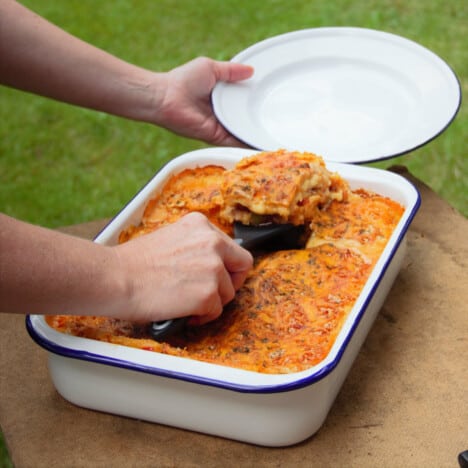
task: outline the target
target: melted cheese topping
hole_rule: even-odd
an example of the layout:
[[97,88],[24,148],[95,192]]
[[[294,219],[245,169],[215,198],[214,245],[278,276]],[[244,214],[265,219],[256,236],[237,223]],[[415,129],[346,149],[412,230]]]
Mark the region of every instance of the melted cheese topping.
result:
[[167,224],[175,222],[180,218],[190,212],[197,211],[203,213],[214,224],[229,235],[232,231],[232,226],[224,221],[219,215],[223,206],[223,199],[221,195],[221,189],[226,169],[219,166],[210,165],[193,169],[185,169],[180,173],[173,175],[165,185],[162,191],[154,196],[148,203],[143,214],[140,226],[130,226],[119,235],[119,242],[125,242],[135,237],[143,235]]
[[341,203],[333,203],[325,210],[318,211],[310,223],[311,235],[307,243],[307,248],[311,248],[325,242],[333,242],[335,245],[352,249],[359,251],[370,262],[380,255],[399,220],[403,212],[401,205],[391,199],[361,189],[350,193],[346,200]]
[[234,169],[226,173],[223,188],[224,208],[222,215],[229,222],[239,221],[245,224],[255,224],[254,220],[261,216],[268,216],[269,220],[278,223],[292,223],[298,225],[303,224],[311,218],[318,207],[323,207],[335,199],[341,200],[346,197],[348,189],[346,182],[337,175],[328,171],[322,158],[312,153],[303,153],[281,150],[274,152],[264,152],[241,160]]
[[[317,207],[310,222],[312,233],[304,250],[289,250],[266,254],[256,258],[254,266],[242,288],[217,320],[199,327],[189,327],[161,344],[151,339],[146,326],[126,321],[102,317],[47,316],[47,321],[53,327],[62,332],[107,342],[259,372],[276,374],[302,371],[318,363],[326,357],[347,317],[403,212],[403,207],[388,198],[363,190],[357,190],[338,200],[330,200],[321,208]],[[223,196],[220,188],[228,171],[212,166],[188,170],[172,178],[159,194],[149,202],[140,226],[130,228],[121,234],[121,242],[170,222],[193,209],[204,212],[228,232],[230,228],[220,214],[223,208]],[[337,186],[345,186],[338,181]]]

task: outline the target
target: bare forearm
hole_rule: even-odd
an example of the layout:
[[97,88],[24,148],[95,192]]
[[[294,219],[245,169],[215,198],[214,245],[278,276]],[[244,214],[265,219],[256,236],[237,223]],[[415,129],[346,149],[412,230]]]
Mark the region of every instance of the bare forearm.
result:
[[222,306],[229,302],[245,279],[252,265],[252,256],[226,235],[211,225],[206,217],[198,213],[193,213],[172,224],[151,233],[115,247],[108,247],[22,222],[0,213],[0,312],[52,314],[103,315],[124,319],[146,322],[197,314],[198,323],[214,320],[222,311]]
[[6,85],[66,102],[137,120],[152,121],[158,102],[157,87],[153,86],[162,76],[123,61],[69,34],[12,0],[0,0],[0,82]]
[[0,0],[0,83],[58,100],[139,121],[155,124],[182,136],[201,140],[211,144],[227,146],[243,145],[225,130],[215,117],[211,104],[211,92],[218,81],[233,82],[248,79],[253,73],[253,69],[247,65],[233,62],[222,62],[200,57],[165,73],[157,73],[128,63],[69,34],[12,0]]
[[0,312],[24,313],[100,314],[116,315],[117,311],[113,301],[125,294],[124,284],[121,280],[115,256],[111,248],[18,221],[0,213]]

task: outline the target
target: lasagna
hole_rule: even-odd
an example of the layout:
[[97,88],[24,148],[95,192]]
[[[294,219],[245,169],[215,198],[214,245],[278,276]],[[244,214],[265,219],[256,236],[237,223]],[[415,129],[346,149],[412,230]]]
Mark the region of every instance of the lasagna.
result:
[[279,222],[307,223],[311,233],[304,248],[256,254],[254,265],[243,285],[218,319],[205,325],[189,327],[159,343],[151,339],[147,326],[127,321],[103,317],[73,316],[47,316],[49,325],[65,333],[151,351],[264,373],[274,374],[298,372],[317,364],[326,357],[403,212],[403,207],[394,201],[363,189],[351,190],[338,174],[329,174],[318,156],[309,154],[281,151],[261,153],[243,160],[230,171],[214,165],[190,169],[174,175],[148,203],[140,224],[122,231],[119,241],[124,242],[174,221],[187,212],[201,211],[226,232],[231,233],[233,221],[254,222],[254,215],[267,216]]
[[223,198],[224,202],[223,217],[229,222],[237,221],[248,225],[260,222],[291,223],[295,225],[302,225],[311,219],[317,208],[324,208],[333,200],[343,200],[347,192],[347,185],[342,178],[326,169],[323,159],[315,154],[307,153],[291,152],[282,150],[275,152],[264,152],[241,160],[232,171],[226,173],[223,186]]
[[223,176],[226,171],[222,166],[209,165],[193,169],[185,169],[181,173],[173,175],[165,185],[162,191],[154,196],[148,203],[144,211],[141,222],[138,226],[131,226],[122,232],[119,237],[119,242],[125,242],[134,237],[148,233],[167,224],[175,222],[181,217],[193,211],[201,212],[208,217],[211,222],[227,233],[231,233],[231,226],[220,217],[220,213],[223,206],[221,191]]

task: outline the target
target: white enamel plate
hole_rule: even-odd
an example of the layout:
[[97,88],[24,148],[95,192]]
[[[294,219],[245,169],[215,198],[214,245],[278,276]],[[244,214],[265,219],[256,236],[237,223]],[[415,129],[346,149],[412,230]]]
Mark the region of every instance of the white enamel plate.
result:
[[213,105],[218,119],[231,133],[251,147],[262,150],[274,150],[281,148],[315,152],[329,161],[346,162],[367,162],[388,158],[408,152],[425,144],[437,136],[451,123],[458,111],[461,101],[460,84],[452,69],[433,52],[410,40],[388,33],[360,28],[334,27],[301,30],[266,39],[246,49],[234,57],[232,61],[252,65],[256,71],[251,79],[237,83],[217,83],[212,95]]

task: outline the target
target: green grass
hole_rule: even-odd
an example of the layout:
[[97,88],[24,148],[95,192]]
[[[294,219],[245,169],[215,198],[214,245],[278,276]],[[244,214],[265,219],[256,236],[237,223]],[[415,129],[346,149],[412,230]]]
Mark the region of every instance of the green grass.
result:
[[[450,64],[460,79],[463,93],[467,94],[468,60],[468,11],[464,0],[339,0],[332,1],[304,0],[222,0],[164,0],[116,1],[70,0],[61,3],[50,0],[25,0],[25,4],[72,33],[133,63],[157,70],[167,70],[199,55],[227,60],[246,47],[267,37],[298,29],[326,26],[354,26],[378,29],[401,35],[414,40],[434,51]],[[205,146],[198,142],[175,136],[161,129],[69,106],[7,88],[0,88],[0,210],[18,218],[50,227],[76,223],[111,216],[117,212],[163,163],[183,152]],[[454,123],[437,139],[410,154],[377,164],[384,168],[394,163],[405,165],[464,215],[468,216],[468,159],[466,151],[468,119],[467,107],[463,105]],[[6,458],[0,441],[0,468]]]
[[[305,0],[251,2],[234,0],[178,1],[100,2],[98,9],[92,0],[69,0],[66,5],[48,0],[25,1],[38,12],[76,35],[134,63],[157,70],[166,70],[201,54],[220,59],[228,59],[244,48],[264,38],[292,30],[311,27],[348,25],[375,28],[402,35],[417,41],[440,55],[453,67],[460,79],[465,93],[467,85],[467,12],[463,1],[419,0],[356,1],[324,2]],[[204,146],[198,142],[178,137],[155,127],[69,106],[7,88],[0,88],[0,210],[25,220],[51,227],[111,216],[118,211],[164,162],[183,152]],[[428,184],[462,213],[468,215],[466,142],[467,114],[465,105],[450,128],[428,145],[408,155],[378,164],[382,168],[394,163],[406,164],[413,173]]]

